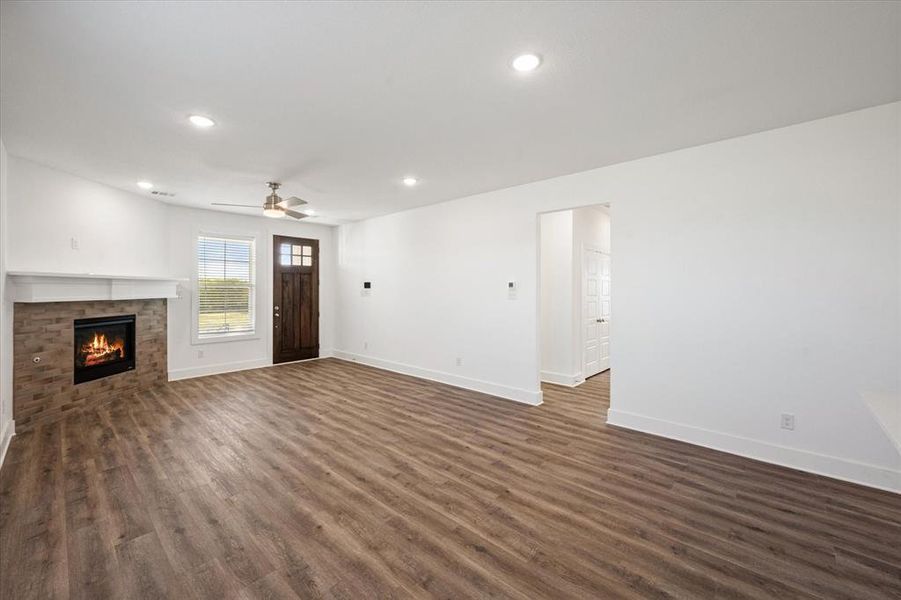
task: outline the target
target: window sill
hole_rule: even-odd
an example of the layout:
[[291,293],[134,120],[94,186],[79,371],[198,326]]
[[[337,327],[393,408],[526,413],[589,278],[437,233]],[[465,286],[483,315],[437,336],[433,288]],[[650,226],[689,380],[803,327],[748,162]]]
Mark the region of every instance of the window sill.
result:
[[248,341],[261,339],[260,335],[256,333],[249,334],[224,334],[201,338],[195,335],[192,338],[191,345],[199,345],[225,343],[239,341]]

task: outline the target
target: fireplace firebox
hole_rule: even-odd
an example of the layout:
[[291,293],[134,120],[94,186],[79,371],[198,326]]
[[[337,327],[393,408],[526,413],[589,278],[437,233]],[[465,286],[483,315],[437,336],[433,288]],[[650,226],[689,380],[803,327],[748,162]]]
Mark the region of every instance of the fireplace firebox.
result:
[[122,316],[79,319],[74,320],[74,383],[77,384],[94,380],[130,370],[135,369],[135,315],[124,315]]

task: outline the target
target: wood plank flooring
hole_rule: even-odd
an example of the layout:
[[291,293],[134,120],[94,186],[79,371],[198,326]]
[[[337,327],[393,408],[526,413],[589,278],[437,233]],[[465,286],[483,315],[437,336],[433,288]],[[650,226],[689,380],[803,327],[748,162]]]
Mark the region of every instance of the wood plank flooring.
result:
[[528,407],[463,390],[331,359],[172,383],[16,436],[0,475],[0,599],[63,598],[555,598],[901,598],[901,497],[605,425],[609,382],[603,374],[574,389],[546,385],[544,406]]

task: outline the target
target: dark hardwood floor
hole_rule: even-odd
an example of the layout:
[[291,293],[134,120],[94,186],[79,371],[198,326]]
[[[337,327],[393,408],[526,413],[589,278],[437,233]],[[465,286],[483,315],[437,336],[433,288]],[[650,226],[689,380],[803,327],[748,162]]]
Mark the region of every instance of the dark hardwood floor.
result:
[[480,394],[331,359],[176,382],[16,436],[0,475],[0,596],[4,600],[40,598],[468,598],[901,598],[901,496],[861,487],[604,425],[610,383],[604,374],[575,389],[546,385],[544,406],[527,407]]

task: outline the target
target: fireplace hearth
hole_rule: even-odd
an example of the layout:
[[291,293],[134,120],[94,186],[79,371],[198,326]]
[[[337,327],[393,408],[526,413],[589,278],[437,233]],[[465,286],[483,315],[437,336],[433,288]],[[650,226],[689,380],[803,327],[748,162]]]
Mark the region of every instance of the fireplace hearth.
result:
[[74,320],[74,383],[79,384],[135,369],[135,315],[124,315],[122,316],[79,319]]

